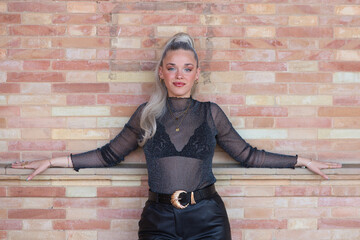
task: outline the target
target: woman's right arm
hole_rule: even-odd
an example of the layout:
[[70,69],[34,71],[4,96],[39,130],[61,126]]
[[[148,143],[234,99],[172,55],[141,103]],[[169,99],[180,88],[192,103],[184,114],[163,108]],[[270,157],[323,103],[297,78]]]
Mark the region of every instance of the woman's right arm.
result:
[[124,157],[138,147],[138,140],[141,136],[140,119],[142,110],[145,104],[141,104],[120,133],[116,137],[103,147],[83,153],[73,154],[71,156],[54,158],[45,160],[40,160],[28,162],[16,162],[12,164],[12,168],[27,169],[36,169],[26,180],[30,180],[35,176],[43,172],[50,167],[66,167],[73,168],[77,171],[81,168],[87,168],[110,167],[117,164],[124,159]]
[[73,164],[70,156],[65,156],[67,157],[59,157],[51,159],[42,160],[38,160],[29,162],[28,161],[24,162],[16,162],[12,164],[12,168],[21,169],[35,169],[35,170],[32,174],[28,176],[27,181],[30,180],[37,175],[43,172],[47,169],[51,167],[73,167]]

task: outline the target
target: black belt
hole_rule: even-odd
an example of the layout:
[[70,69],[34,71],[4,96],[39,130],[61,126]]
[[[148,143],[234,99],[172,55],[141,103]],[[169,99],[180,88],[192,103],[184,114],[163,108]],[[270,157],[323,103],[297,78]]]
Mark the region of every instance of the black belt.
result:
[[175,207],[179,209],[181,209],[185,208],[190,204],[192,205],[197,203],[204,199],[209,198],[216,193],[216,190],[214,184],[211,185],[202,189],[197,190],[193,192],[189,192],[189,193],[183,190],[180,190],[176,191],[172,194],[161,194],[153,192],[150,189],[149,194],[149,200],[152,201],[162,203],[171,204]]

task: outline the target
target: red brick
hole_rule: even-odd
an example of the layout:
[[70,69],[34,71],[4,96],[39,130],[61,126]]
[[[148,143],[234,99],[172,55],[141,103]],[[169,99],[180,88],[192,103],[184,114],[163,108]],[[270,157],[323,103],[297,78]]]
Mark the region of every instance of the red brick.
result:
[[177,23],[183,25],[194,25],[199,24],[200,20],[199,21],[199,16],[193,15],[180,15],[182,16],[178,16],[178,18]]
[[154,27],[150,26],[124,26],[118,27],[118,26],[110,28],[106,26],[107,27],[100,26],[97,30],[98,36],[108,36],[129,37],[145,37],[154,36]]
[[9,209],[8,212],[8,218],[11,219],[62,219],[66,218],[66,210],[62,209]]
[[110,229],[110,221],[102,220],[54,220],[53,223],[53,228],[56,230],[94,230],[99,229],[106,230]]
[[78,60],[80,61],[54,61],[52,65],[54,70],[108,70],[109,68],[109,63],[106,61],[84,61]]
[[46,70],[49,70],[50,66],[50,61],[44,60],[36,61],[28,60],[23,62],[23,69],[26,71]]
[[318,115],[321,117],[359,117],[360,115],[360,107],[319,107],[318,111]]
[[66,32],[66,27],[64,26],[51,26],[31,25],[19,25],[17,26],[10,26],[9,29],[9,33],[10,35],[31,36],[55,36],[64,35]]
[[208,36],[211,37],[244,37],[245,35],[245,28],[243,27],[229,27],[225,26],[219,27],[215,26],[213,27],[208,27],[208,32],[209,32]]
[[54,207],[57,208],[100,208],[109,207],[111,203],[109,199],[97,199],[79,198],[58,198],[54,199]]
[[276,73],[276,82],[294,82],[299,83],[297,82],[312,83],[328,83],[332,82],[332,74],[328,73]]
[[8,56],[13,59],[34,59],[32,60],[39,59],[60,59],[64,58],[64,50],[56,49],[55,50],[51,49],[9,49],[8,52]]
[[130,83],[126,82],[128,83],[110,83],[110,92],[113,93],[120,94],[139,95],[144,94],[149,95],[152,93],[153,89],[154,83]]
[[275,211],[275,218],[315,218],[330,217],[331,215],[331,209],[325,208],[317,208],[308,207],[304,208],[276,208]]
[[358,16],[319,16],[319,25],[328,26],[334,26],[338,25],[347,26],[358,26],[359,18]]
[[105,93],[109,92],[109,84],[105,83],[64,83],[62,84],[53,84],[52,87],[52,92],[57,93]]
[[241,14],[245,12],[244,4],[240,3],[211,3],[210,6],[210,11],[215,14]]
[[220,196],[225,197],[229,197],[244,196],[244,188],[241,186],[221,186],[217,187],[217,192],[218,192]]
[[92,95],[68,95],[67,98],[67,105],[71,106],[84,105],[95,105],[96,103],[96,96]]
[[2,240],[6,240],[7,238],[7,232],[5,231],[0,231],[0,239]]
[[10,82],[64,82],[65,80],[63,73],[53,72],[8,72],[7,77],[7,81]]
[[154,25],[152,24],[159,25],[164,25],[173,24],[173,26],[176,22],[177,24],[178,16],[168,15],[157,15],[154,14],[150,15],[144,15],[142,19],[142,24],[147,25]]
[[288,17],[286,16],[258,16],[260,15],[254,16],[247,16],[239,15],[231,18],[231,23],[235,25],[240,25],[245,26],[249,25],[264,26],[269,26],[274,25],[279,26],[283,26],[288,24]]
[[53,16],[53,20],[52,20],[54,24],[105,24],[110,23],[111,18],[109,14],[70,14],[72,15],[66,14],[56,14]]
[[346,196],[344,197],[323,197],[319,198],[318,202],[318,206],[321,207],[342,207],[346,206],[351,207],[360,207],[360,197],[353,197],[351,198]]
[[348,61],[346,62],[319,62],[319,69],[322,71],[328,71],[335,72],[340,71],[359,72],[360,70],[360,62]]
[[275,195],[278,196],[330,196],[331,194],[331,187],[329,186],[320,187],[316,186],[278,186],[275,191]]
[[287,42],[283,40],[271,39],[234,39],[232,40],[231,41],[231,47],[234,48],[251,48],[270,49],[278,49],[287,48]]
[[1,152],[0,153],[0,163],[10,163],[15,161],[19,161],[20,159],[20,153]]
[[10,128],[54,128],[65,127],[66,125],[66,119],[64,118],[45,118],[47,117],[41,118],[19,118],[13,117],[15,118],[8,119],[10,120],[8,124]]
[[202,61],[201,60],[200,65],[201,70],[205,72],[210,71],[229,71],[230,67],[229,62],[217,61],[210,61],[212,62],[206,61]]
[[88,38],[84,37],[80,38],[72,37],[68,37],[70,38],[55,38],[51,39],[52,48],[53,47],[76,48],[109,48],[110,46],[110,40],[106,38]]
[[97,217],[100,219],[140,219],[142,209],[101,209],[97,210]]
[[360,104],[360,97],[358,96],[334,96],[333,99],[334,105],[354,106],[359,106]]
[[4,118],[0,118],[0,128],[6,128],[6,119]]
[[360,227],[360,219],[337,219],[323,218],[318,220],[318,228],[321,229],[353,229],[351,228],[359,229]]
[[[333,127],[336,128],[360,128],[360,118],[358,117],[350,118],[352,117],[346,117],[340,118],[342,117],[338,117],[333,120]],[[341,148],[337,150],[346,150],[343,148]],[[360,149],[360,147],[359,145],[357,149]],[[354,148],[353,150],[355,150]]]
[[9,151],[64,151],[66,148],[66,143],[63,141],[43,141],[38,140],[34,141],[11,141],[8,143],[8,147]]
[[245,104],[245,98],[246,97],[235,94],[236,95],[217,95],[207,94],[205,95],[203,94],[200,96],[197,95],[197,100],[204,101],[210,101],[218,103],[216,104],[220,104],[229,105],[227,104],[236,105],[241,105]]
[[14,106],[0,106],[0,116],[4,117],[9,116],[20,116],[20,107]]
[[316,39],[290,39],[289,42],[289,49],[304,49],[302,50],[309,49],[318,49],[318,40]]
[[290,94],[303,95],[317,95],[318,93],[318,86],[317,86],[313,84],[293,84],[289,85],[289,92]]
[[6,195],[6,188],[4,187],[0,187],[0,197],[5,197]]
[[144,187],[146,186],[142,187],[98,187],[97,192],[97,196],[101,198],[102,197],[147,197],[148,195],[148,187]]
[[277,8],[277,13],[280,14],[292,15],[305,14],[319,14],[322,12],[322,8],[325,6],[308,4],[306,5],[296,5],[292,4],[288,5],[282,5],[278,4],[280,5]]
[[287,71],[287,65],[286,63],[278,62],[232,62],[231,65],[231,70],[234,71]]
[[273,128],[274,126],[274,119],[272,118],[246,118],[245,121],[245,127],[248,128]]
[[239,229],[286,229],[287,227],[287,220],[275,220],[277,219],[271,220],[249,220],[237,219],[233,219],[229,221],[231,221],[231,224],[232,228]]
[[317,150],[318,144],[316,141],[308,140],[276,140],[275,143],[275,148],[276,150],[285,152],[298,151],[304,152],[315,151]]
[[288,115],[287,108],[279,107],[238,107],[232,106],[234,107],[230,107],[230,116],[259,116],[266,117],[264,116],[271,117],[277,116],[280,117],[285,117]]
[[132,105],[141,104],[145,102],[149,99],[149,96],[145,95],[98,95],[97,103],[102,105],[113,104],[123,104]]
[[286,84],[269,84],[266,83],[262,84],[233,84],[231,90],[232,93],[245,94],[252,94],[256,95],[263,94],[286,94],[288,90]]
[[0,71],[18,71],[22,70],[22,62],[20,61],[6,60],[4,61],[0,61]]
[[355,196],[359,197],[360,195],[360,187],[358,186],[333,186],[333,194],[336,196],[343,196],[348,197]]
[[0,38],[0,48],[19,48],[21,43],[21,38],[19,37],[6,37],[4,38]]
[[128,117],[132,116],[132,115],[135,111],[137,108],[137,106],[112,106],[111,109],[111,116],[115,116]]
[[302,38],[329,38],[333,37],[333,29],[328,27],[322,27],[324,28],[318,27],[279,27],[277,30],[277,37],[281,37]]
[[332,60],[334,57],[333,51],[321,50],[307,50],[301,49],[303,50],[281,50],[277,52],[277,56],[278,60],[282,61],[301,60],[306,60],[310,61],[317,60]]
[[125,49],[117,49],[116,52],[116,59],[125,60],[155,60],[156,56],[155,50],[143,50]]
[[0,219],[0,230],[8,230],[6,231],[13,230],[22,230],[22,221],[20,220],[6,220]]
[[319,43],[320,46],[318,47],[321,49],[342,49],[347,50],[358,49],[360,42],[360,40],[356,39],[346,40],[338,39],[334,40],[332,39],[330,40],[320,40]]
[[55,12],[66,12],[67,8],[66,7],[66,2],[47,3],[35,2],[9,2],[8,5],[8,11],[11,12],[48,12],[50,13]]
[[1,13],[0,16],[0,24],[19,24],[21,23],[21,19],[20,14],[5,14]]
[[20,86],[19,84],[7,83],[3,83],[1,84],[0,85],[0,93],[20,93]]
[[63,187],[8,187],[8,196],[13,197],[64,197],[65,195],[65,188]]
[[332,126],[332,120],[329,118],[312,118],[307,117],[303,118],[281,118],[275,119],[275,126],[278,128],[331,128]]
[[[197,52],[200,59],[204,59],[219,60],[245,60],[246,58],[245,50],[213,50],[210,55],[209,51],[199,51]],[[204,71],[203,68],[202,71]]]

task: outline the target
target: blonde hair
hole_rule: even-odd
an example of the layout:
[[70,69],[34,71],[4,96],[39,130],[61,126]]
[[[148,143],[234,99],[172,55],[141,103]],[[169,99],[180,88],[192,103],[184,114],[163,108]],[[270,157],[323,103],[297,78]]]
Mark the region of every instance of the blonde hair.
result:
[[188,50],[193,52],[198,68],[198,56],[194,48],[194,42],[192,38],[188,34],[184,33],[177,33],[170,39],[168,41],[164,47],[163,52],[161,58],[156,67],[155,76],[155,89],[148,102],[144,108],[141,115],[140,122],[140,126],[144,133],[141,140],[140,139],[139,145],[142,146],[147,142],[147,140],[153,137],[155,133],[157,128],[156,119],[160,118],[166,112],[167,90],[164,81],[161,80],[159,76],[159,68],[162,64],[165,57],[168,51],[183,49],[184,50]]

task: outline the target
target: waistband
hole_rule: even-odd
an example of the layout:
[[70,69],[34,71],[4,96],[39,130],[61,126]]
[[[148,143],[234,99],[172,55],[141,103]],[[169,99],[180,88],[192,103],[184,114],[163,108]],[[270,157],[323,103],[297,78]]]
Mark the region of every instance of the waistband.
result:
[[199,202],[204,199],[211,198],[216,192],[215,185],[213,184],[207,187],[197,190],[193,192],[187,192],[183,190],[180,190],[176,191],[172,194],[162,194],[153,192],[149,189],[149,200],[155,202],[163,203],[167,204],[171,204],[175,207],[179,209],[181,209],[186,208],[189,204],[193,205]]

